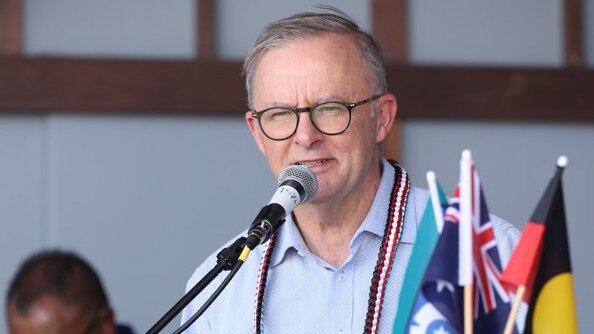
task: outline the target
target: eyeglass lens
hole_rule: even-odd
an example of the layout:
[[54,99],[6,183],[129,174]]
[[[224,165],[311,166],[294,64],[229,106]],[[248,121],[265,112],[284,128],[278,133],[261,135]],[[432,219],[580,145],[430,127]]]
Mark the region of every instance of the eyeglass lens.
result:
[[[314,125],[320,132],[331,135],[340,133],[346,130],[350,121],[350,113],[347,107],[343,104],[330,102],[318,105],[314,109],[310,111],[310,117]],[[306,110],[298,110],[296,113],[294,110],[282,108],[276,108],[265,111],[261,116],[260,123],[265,134],[274,139],[284,139],[290,137],[295,131],[298,125],[298,112],[308,111]]]

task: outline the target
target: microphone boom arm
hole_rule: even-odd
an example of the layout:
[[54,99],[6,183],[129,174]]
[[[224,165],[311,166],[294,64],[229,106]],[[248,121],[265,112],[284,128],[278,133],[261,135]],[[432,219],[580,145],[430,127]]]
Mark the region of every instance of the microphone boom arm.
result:
[[245,243],[246,237],[241,237],[236,240],[228,247],[220,251],[217,256],[217,263],[214,268],[209,271],[200,281],[195,284],[193,288],[186,293],[175,305],[146,332],[146,334],[154,334],[158,333],[180,313],[183,309],[187,305],[206,287],[224,270],[228,271],[234,268],[235,264],[237,263]]

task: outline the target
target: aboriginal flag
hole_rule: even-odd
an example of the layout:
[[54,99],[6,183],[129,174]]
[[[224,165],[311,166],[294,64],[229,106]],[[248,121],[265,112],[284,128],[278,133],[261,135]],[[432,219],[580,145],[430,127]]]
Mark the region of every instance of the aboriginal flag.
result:
[[522,285],[526,287],[526,293],[524,300],[529,303],[529,308],[524,333],[577,333],[577,324],[573,283],[563,197],[561,177],[564,166],[559,166],[548,186],[530,220],[525,227],[517,247],[502,275],[501,279],[506,287],[510,288]]

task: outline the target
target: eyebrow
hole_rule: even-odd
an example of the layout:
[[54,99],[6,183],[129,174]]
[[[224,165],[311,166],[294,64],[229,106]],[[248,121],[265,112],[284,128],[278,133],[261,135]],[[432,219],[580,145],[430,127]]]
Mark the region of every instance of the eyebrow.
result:
[[276,108],[295,108],[295,106],[287,103],[279,102],[272,102],[264,108],[261,110],[265,109]]
[[327,102],[345,102],[345,99],[341,97],[334,95],[330,95],[319,98],[320,99],[316,100],[316,104],[319,104]]
[[[305,106],[303,107],[309,107],[318,105],[323,103],[330,102],[345,102],[347,101],[343,98],[335,95],[328,95],[317,99],[313,104]],[[261,110],[273,108],[286,108],[290,109],[301,108],[291,104],[280,102],[272,102],[266,107],[262,109]]]

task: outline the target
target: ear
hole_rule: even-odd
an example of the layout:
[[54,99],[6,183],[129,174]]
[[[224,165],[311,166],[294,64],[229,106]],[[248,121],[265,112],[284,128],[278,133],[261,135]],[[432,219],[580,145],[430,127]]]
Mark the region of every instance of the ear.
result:
[[265,154],[265,147],[264,147],[261,129],[259,128],[258,121],[250,115],[253,113],[251,111],[247,111],[245,114],[245,119],[249,129],[260,151],[264,156]]
[[388,135],[393,124],[397,113],[397,104],[396,97],[392,94],[389,93],[382,96],[377,100],[376,113],[376,142],[379,143],[383,142]]
[[109,308],[102,308],[97,315],[97,329],[98,329],[97,333],[106,334],[116,334],[116,327],[114,315],[113,311]]

